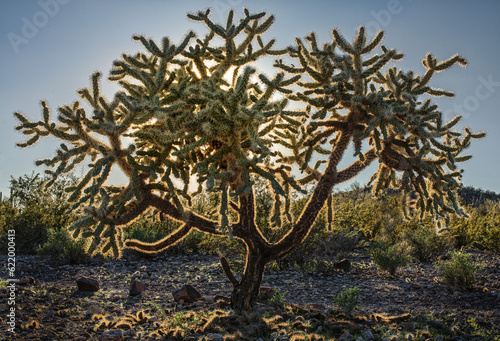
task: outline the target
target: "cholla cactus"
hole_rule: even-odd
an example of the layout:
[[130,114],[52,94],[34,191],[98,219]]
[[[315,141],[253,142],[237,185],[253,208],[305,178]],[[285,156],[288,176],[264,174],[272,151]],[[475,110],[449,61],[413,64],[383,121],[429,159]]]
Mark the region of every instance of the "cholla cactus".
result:
[[[74,209],[84,206],[82,218],[71,227],[74,238],[90,238],[89,251],[113,252],[117,257],[125,246],[145,252],[158,252],[178,242],[194,229],[219,236],[241,239],[247,247],[246,265],[240,281],[233,275],[226,260],[221,256],[223,268],[234,287],[232,298],[233,308],[238,311],[250,309],[258,293],[265,265],[269,262],[285,256],[307,237],[319,212],[330,201],[333,186],[353,178],[374,161],[379,160],[379,170],[375,175],[374,193],[389,187],[400,187],[407,193],[416,191],[422,214],[432,213],[438,216],[461,212],[453,190],[460,186],[457,164],[471,157],[459,155],[469,144],[471,139],[484,136],[465,130],[465,135],[451,130],[459,118],[443,125],[442,115],[429,96],[453,96],[448,92],[431,88],[428,83],[433,75],[456,64],[465,65],[466,60],[458,55],[440,63],[430,54],[422,61],[427,70],[423,76],[387,67],[389,62],[403,58],[402,54],[382,46],[378,54],[373,52],[384,38],[381,31],[369,42],[362,26],[351,44],[333,29],[333,40],[320,48],[314,34],[307,36],[309,48],[298,38],[295,47],[274,51],[274,39],[264,43],[262,36],[272,25],[275,18],[264,13],[250,14],[247,10],[236,25],[231,10],[224,26],[210,20],[209,10],[187,16],[208,26],[209,34],[196,40],[192,31],[176,46],[166,37],[159,43],[142,36],[133,37],[144,46],[146,51],[116,60],[109,79],[118,82],[122,89],[110,101],[100,94],[99,73],[93,74],[91,87],[79,90],[79,96],[92,107],[91,114],[78,102],[59,108],[58,124],[51,121],[48,105],[42,101],[43,121],[33,122],[16,112],[20,125],[15,128],[32,137],[18,146],[24,147],[34,144],[40,137],[52,135],[64,141],[54,157],[36,162],[54,169],[46,171],[55,179],[86,160],[91,163],[89,171],[76,185],[68,189]],[[150,244],[123,238],[121,228],[151,208],[182,222],[182,226],[164,239]],[[260,177],[267,181],[276,201],[271,222],[279,228],[286,219],[293,226],[281,240],[271,244],[255,224],[254,177]],[[203,190],[219,194],[219,221],[214,221],[192,211],[190,201]],[[317,184],[298,221],[293,221],[289,211],[291,192],[301,190],[308,183]],[[272,79],[258,73],[253,63],[265,56],[278,56],[274,67],[279,71]],[[128,185],[119,187],[106,185],[112,166],[118,166],[129,179]],[[338,163],[352,142],[358,159],[345,169],[337,169]],[[189,183],[195,177],[199,185],[197,192],[189,191]],[[305,104],[301,110],[290,110],[291,101]],[[302,175],[297,180],[291,171],[295,164]],[[237,220],[231,222],[229,211],[236,213]],[[134,142],[124,147],[124,136]],[[296,66],[283,62],[294,58]]]

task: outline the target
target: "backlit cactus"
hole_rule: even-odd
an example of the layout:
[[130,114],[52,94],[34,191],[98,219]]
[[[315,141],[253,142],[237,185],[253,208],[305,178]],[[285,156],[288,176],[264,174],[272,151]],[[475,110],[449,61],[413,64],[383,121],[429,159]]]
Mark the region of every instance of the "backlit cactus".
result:
[[[423,75],[402,71],[388,64],[403,58],[403,54],[382,45],[383,31],[370,40],[361,26],[353,42],[348,42],[337,30],[333,30],[331,42],[320,46],[313,32],[306,37],[308,44],[296,38],[296,45],[280,50],[273,49],[275,40],[264,41],[263,35],[273,24],[275,18],[264,13],[251,14],[246,10],[237,24],[231,10],[225,25],[213,23],[207,11],[187,16],[207,26],[209,33],[201,39],[191,32],[176,46],[166,37],[159,43],[143,36],[134,36],[146,49],[134,55],[125,54],[114,63],[108,79],[119,83],[122,89],[110,100],[100,93],[100,72],[92,75],[90,88],[80,89],[77,94],[92,108],[90,112],[78,102],[59,108],[58,123],[51,122],[49,105],[42,101],[43,120],[33,122],[19,113],[14,113],[20,122],[16,128],[28,136],[28,140],[17,145],[24,147],[34,144],[41,137],[51,135],[64,141],[53,158],[37,161],[37,165],[46,165],[53,180],[83,162],[89,163],[89,170],[75,186],[68,188],[74,209],[82,208],[82,218],[71,227],[74,238],[89,238],[89,251],[112,252],[117,257],[125,246],[145,252],[158,252],[180,241],[194,229],[219,236],[242,239],[247,248],[247,262],[240,281],[233,275],[227,262],[222,258],[223,267],[234,286],[232,305],[238,311],[249,310],[258,293],[265,264],[288,254],[307,237],[319,212],[330,200],[333,187],[351,179],[375,161],[379,161],[379,170],[373,177],[375,194],[386,188],[398,188],[407,194],[417,193],[417,204],[422,215],[429,213],[445,219],[448,214],[463,213],[456,200],[455,190],[461,186],[458,164],[471,158],[460,155],[473,138],[482,138],[484,133],[474,134],[466,128],[464,133],[453,131],[460,117],[443,123],[441,113],[430,98],[434,96],[453,96],[450,92],[433,88],[429,85],[433,75],[456,64],[465,65],[467,60],[457,55],[440,62],[429,53],[422,62],[427,70]],[[184,224],[161,241],[149,244],[123,238],[122,228],[151,208]],[[275,203],[271,221],[278,228],[286,222],[292,226],[280,241],[271,243],[255,224],[256,212],[253,189],[255,176],[266,180],[274,196]],[[218,221],[192,211],[192,199],[203,190],[219,195]],[[306,184],[315,184],[311,198],[295,222],[290,214],[292,192],[302,192]],[[276,74],[272,77],[259,73],[255,61],[274,55]],[[117,166],[130,180],[122,186],[108,185],[112,166]],[[351,144],[357,160],[342,170],[337,167]],[[328,222],[332,224],[332,210],[330,206]],[[199,184],[196,190],[189,186],[195,181]]]

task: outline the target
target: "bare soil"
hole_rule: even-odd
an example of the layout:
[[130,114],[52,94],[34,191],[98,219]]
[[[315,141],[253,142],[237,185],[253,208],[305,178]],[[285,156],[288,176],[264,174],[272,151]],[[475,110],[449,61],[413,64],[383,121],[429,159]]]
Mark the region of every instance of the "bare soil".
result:
[[[145,258],[130,253],[120,260],[103,261],[94,259],[90,264],[74,265],[58,265],[58,260],[23,256],[17,258],[16,279],[33,277],[33,282],[24,285],[16,283],[15,299],[15,333],[8,332],[11,293],[7,286],[7,258],[3,257],[0,296],[0,340],[102,340],[112,330],[118,329],[124,340],[331,340],[500,340],[500,260],[497,254],[471,250],[475,262],[482,265],[474,288],[468,292],[445,286],[440,280],[439,269],[432,263],[413,262],[392,276],[379,270],[361,250],[346,255],[352,265],[350,270],[313,271],[295,268],[279,271],[268,268],[262,285],[276,289],[278,294],[261,300],[252,314],[237,316],[231,312],[228,303],[231,286],[224,276],[216,255],[192,255],[174,256],[166,254]],[[334,302],[333,297],[351,286],[360,288],[359,305],[352,316],[345,315]],[[202,299],[192,304],[180,304],[173,299],[172,292],[184,284],[191,284],[203,295]],[[100,289],[95,292],[78,292],[75,280],[83,275],[100,281]],[[146,283],[146,289],[140,296],[129,296],[129,287],[134,278]]]

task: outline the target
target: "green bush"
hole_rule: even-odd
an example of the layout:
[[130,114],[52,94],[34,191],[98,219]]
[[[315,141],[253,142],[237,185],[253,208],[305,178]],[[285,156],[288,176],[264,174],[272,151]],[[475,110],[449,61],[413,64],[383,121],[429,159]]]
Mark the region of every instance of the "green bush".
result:
[[446,252],[450,251],[453,247],[453,240],[449,234],[449,233],[438,234],[431,221],[427,221],[427,224],[421,224],[415,228],[408,228],[404,234],[404,239],[407,240],[410,247],[410,254],[422,262],[427,262],[431,261],[436,257]]
[[279,288],[277,288],[274,294],[269,300],[270,305],[276,308],[283,308],[283,307],[285,303],[285,297],[288,292],[287,291],[283,293],[281,292]]
[[462,290],[471,290],[476,280],[477,271],[482,268],[474,263],[470,254],[458,252],[454,252],[450,260],[438,263],[438,266],[441,267],[441,277],[443,283],[451,288],[456,288]]
[[[171,219],[164,222],[159,220],[157,216],[155,216],[154,212],[150,212],[150,214],[144,216],[123,228],[124,239],[135,239],[139,240],[143,242],[151,243],[161,239],[173,231],[174,227],[170,225]],[[146,255],[136,251],[132,251],[132,253],[145,256]]]
[[82,240],[75,240],[71,238],[66,230],[60,229],[62,230],[48,230],[48,238],[47,242],[37,248],[36,253],[42,256],[55,256],[67,263],[74,264],[87,263],[90,259],[89,255],[85,251],[85,242]]
[[[471,247],[496,251],[500,250],[500,202],[488,200],[478,206],[468,208],[469,218],[452,218],[448,232],[437,236],[431,219],[420,221],[416,218],[405,221],[399,207],[403,197],[400,193],[393,193],[377,198],[372,197],[369,192],[358,186],[353,186],[350,190],[333,194],[333,221],[330,228],[327,221],[326,206],[320,213],[308,238],[289,255],[270,266],[275,270],[285,269],[291,266],[310,267],[313,260],[329,261],[339,253],[345,254],[356,248],[365,246],[375,241],[388,247],[386,251],[374,248],[377,266],[390,272],[407,263],[407,256],[395,257],[388,248],[403,240],[409,244],[410,254],[421,261],[429,261],[454,247]],[[60,179],[47,191],[44,186],[45,180],[38,173],[11,179],[11,199],[0,201],[0,250],[6,251],[7,230],[16,230],[16,251],[21,254],[33,254],[49,241],[49,234],[66,229],[78,215],[66,213],[70,207],[64,189],[73,182],[70,178]],[[194,231],[166,253],[211,253],[218,248],[237,267],[244,262],[245,246],[238,240],[220,239]],[[125,238],[136,239],[146,242],[154,242],[164,237],[179,227],[179,223],[170,219],[159,219],[158,214],[152,213],[124,228]],[[255,193],[257,223],[270,242],[276,242],[288,232],[291,224],[282,229],[273,229],[268,217],[272,209],[273,197],[262,182],[258,184]],[[203,193],[194,199],[193,210],[213,220],[219,204],[217,196]],[[301,208],[307,202],[309,195],[293,198],[290,210],[293,219],[297,219]],[[316,262],[314,266],[324,264]]]
[[352,313],[357,306],[358,308],[359,300],[359,294],[360,290],[357,286],[353,288],[349,288],[345,289],[338,295],[333,297],[335,305],[336,303],[341,310],[341,311],[348,315],[352,315]]
[[375,264],[381,269],[387,271],[392,275],[394,275],[397,269],[401,267],[405,266],[411,262],[411,258],[408,254],[408,249],[407,245],[400,243],[392,245],[382,244],[374,244],[371,250],[370,255]]
[[369,192],[365,191],[355,185],[351,190],[346,192],[336,193],[333,198],[333,209],[334,215],[333,228],[334,232],[343,232],[353,230],[358,232],[361,239],[368,241],[372,241],[376,239],[380,233],[385,233],[391,236],[394,241],[398,238],[397,231],[392,231],[395,227],[400,226],[403,221],[403,216],[400,207],[401,195],[397,194],[392,194],[379,198],[374,198]]
[[458,248],[465,247],[473,247],[481,250],[485,249],[498,252],[500,249],[500,202],[496,202],[488,200],[477,208],[469,207],[468,212],[469,218],[453,218],[450,225],[450,233],[454,238]]
[[11,197],[7,201],[3,201],[0,205],[0,250],[4,251],[7,245],[7,241],[8,230],[15,230],[16,242],[16,250],[18,254],[35,254],[38,247],[46,243],[49,237],[49,230],[59,231],[68,227],[75,220],[76,215],[66,213],[70,207],[64,189],[69,185],[73,183],[71,178],[63,178],[59,180],[49,189],[45,189],[45,183],[47,179],[42,178],[39,174],[23,175],[16,179],[12,178],[10,182]]
[[[157,214],[151,211],[151,213],[134,222],[128,226],[124,228],[124,235],[126,239],[136,239],[145,242],[154,242],[160,240],[180,227],[180,223],[168,218],[163,221],[159,219]],[[164,251],[170,254],[186,254],[197,253],[202,251],[200,246],[203,241],[203,234],[196,231],[193,231],[177,244]]]

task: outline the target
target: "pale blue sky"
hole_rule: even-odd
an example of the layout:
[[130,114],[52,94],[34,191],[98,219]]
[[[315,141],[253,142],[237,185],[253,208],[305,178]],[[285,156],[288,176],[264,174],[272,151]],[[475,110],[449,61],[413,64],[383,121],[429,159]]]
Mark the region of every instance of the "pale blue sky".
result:
[[[462,1],[388,0],[378,1],[208,0],[187,1],[75,0],[0,0],[0,63],[1,67],[0,94],[0,190],[6,194],[10,178],[35,171],[43,172],[43,168],[34,167],[34,159],[51,157],[60,142],[50,139],[41,140],[33,147],[22,150],[14,145],[24,137],[14,129],[13,111],[20,111],[33,120],[41,118],[39,100],[47,100],[55,118],[57,107],[77,100],[76,90],[89,85],[89,75],[100,69],[106,76],[113,62],[124,52],[131,53],[141,50],[141,46],[130,39],[133,34],[142,34],[157,39],[168,36],[176,43],[191,29],[203,35],[205,26],[186,19],[186,13],[211,8],[213,19],[224,20],[227,12],[232,7],[239,17],[246,6],[251,12],[265,11],[276,16],[275,24],[268,33],[268,37],[277,39],[276,47],[284,47],[294,43],[294,37],[303,37],[313,30],[322,42],[331,40],[331,29],[337,27],[347,38],[352,38],[359,25],[365,25],[369,34],[383,28],[386,32],[384,44],[405,54],[405,59],[396,66],[422,73],[421,60],[429,51],[442,60],[458,52],[469,60],[469,64],[465,69],[456,66],[445,72],[435,76],[431,85],[456,92],[456,98],[436,101],[448,119],[457,114],[463,114],[462,126],[469,126],[474,131],[485,130],[488,134],[487,138],[474,143],[469,150],[475,157],[461,166],[465,170],[463,184],[499,192],[500,142],[500,70],[500,1]],[[117,87],[104,83],[104,91],[110,98]],[[356,179],[362,185],[371,174],[368,170]]]

